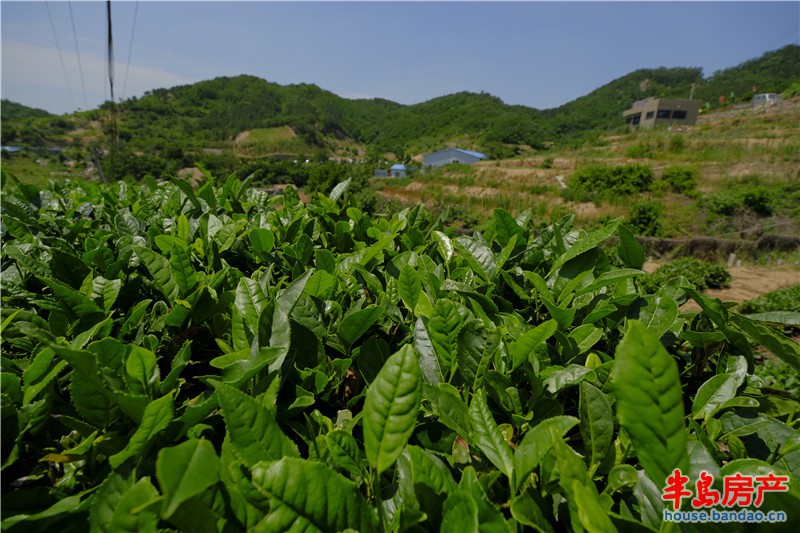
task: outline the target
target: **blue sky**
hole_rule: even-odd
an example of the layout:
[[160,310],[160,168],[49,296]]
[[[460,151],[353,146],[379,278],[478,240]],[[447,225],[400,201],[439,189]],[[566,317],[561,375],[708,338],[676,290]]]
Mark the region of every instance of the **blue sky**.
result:
[[[112,2],[116,97],[137,96],[150,89],[185,84],[221,76],[250,74],[281,84],[309,82],[347,98],[381,97],[408,105],[458,91],[489,92],[507,103],[545,109],[562,105],[638,68],[701,67],[706,76],[792,43],[800,44],[800,1],[777,2],[171,2]],[[105,69],[106,22],[105,2],[3,2],[0,6],[2,25],[2,97],[57,113],[96,107],[110,96]]]

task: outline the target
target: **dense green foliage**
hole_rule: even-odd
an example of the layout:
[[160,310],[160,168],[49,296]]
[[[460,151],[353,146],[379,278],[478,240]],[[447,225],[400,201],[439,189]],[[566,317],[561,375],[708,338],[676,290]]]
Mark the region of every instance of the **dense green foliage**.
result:
[[660,182],[655,185],[676,193],[691,195],[696,193],[697,180],[698,174],[696,169],[683,166],[670,166],[661,173]]
[[748,314],[763,313],[777,311],[786,311],[800,313],[800,284],[780,289],[764,294],[754,299],[743,303],[737,306],[737,312],[744,314]]
[[726,69],[715,72],[696,88],[695,96],[714,105],[719,105],[719,96],[725,96],[728,102],[749,102],[755,93],[781,93],[793,86],[798,80],[798,65],[800,65],[800,45],[789,45],[780,49],[765,53],[761,57],[747,61],[736,67]]
[[33,108],[11,101],[7,99],[2,99],[0,102],[0,117],[3,121],[23,118],[46,117],[51,117],[52,115],[46,111],[41,109]]
[[662,265],[658,270],[643,280],[644,289],[652,293],[656,292],[665,284],[671,280],[683,277],[686,281],[700,291],[707,289],[718,289],[730,286],[731,276],[727,269],[722,265],[700,260],[690,257],[683,257]]
[[642,200],[634,203],[631,207],[630,212],[626,220],[626,225],[634,232],[638,235],[654,237],[660,235],[662,230],[662,222],[664,207],[660,202],[652,200]]
[[[498,208],[484,233],[458,237],[418,205],[385,218],[368,216],[351,205],[347,181],[303,204],[292,188],[275,197],[232,176],[219,186],[211,180],[196,191],[184,182],[54,183],[42,189],[9,181],[3,185],[2,282],[2,498],[4,531],[281,531],[521,531],[655,531],[663,529],[661,489],[675,467],[695,479],[705,469],[719,482],[730,473],[792,475],[787,493],[768,493],[760,510],[785,510],[792,524],[800,520],[800,453],[796,440],[798,403],[764,387],[754,372],[753,343],[764,346],[795,372],[800,371],[800,346],[761,322],[729,311],[719,300],[702,296],[680,278],[647,295],[640,287],[644,251],[618,219],[592,232],[572,229],[572,215],[538,231],[529,210],[515,217]],[[600,246],[615,234],[622,268],[613,266]],[[678,305],[692,297],[703,311],[682,313]],[[754,525],[734,524],[725,530],[749,531]]]
[[630,195],[650,190],[655,176],[651,166],[643,165],[635,164],[616,165],[594,164],[581,167],[570,177],[570,187],[588,192],[598,196],[607,198],[619,195]]
[[[117,105],[121,156],[119,176],[143,176],[141,169],[130,171],[127,165],[152,168],[161,160],[166,173],[199,160],[208,168],[215,163],[207,150],[233,153],[232,144],[238,133],[255,129],[289,126],[298,139],[295,145],[307,147],[309,153],[296,155],[356,155],[359,149],[371,160],[390,152],[402,160],[452,143],[487,153],[492,158],[510,157],[529,147],[540,149],[556,144],[579,143],[601,132],[613,131],[622,125],[621,113],[635,101],[650,97],[688,97],[694,85],[695,95],[715,107],[718,97],[733,92],[741,99],[756,85],[759,91],[784,91],[796,80],[800,46],[791,45],[705,79],[700,68],[641,69],[613,81],[580,98],[554,109],[542,110],[506,104],[492,94],[460,92],[413,105],[403,105],[380,99],[347,100],[311,84],[281,85],[250,76],[222,77],[189,85],[153,90],[138,98],[131,98]],[[65,134],[64,117],[44,118],[18,105],[3,100],[3,119],[11,121],[3,127],[3,143],[35,146],[70,145],[78,148],[95,147],[97,140],[86,143],[85,134]],[[75,114],[69,119],[75,129],[97,128],[97,123],[108,121],[110,102],[100,109]],[[104,124],[90,136],[108,135],[109,125]],[[141,152],[154,159],[146,163],[135,159]]]

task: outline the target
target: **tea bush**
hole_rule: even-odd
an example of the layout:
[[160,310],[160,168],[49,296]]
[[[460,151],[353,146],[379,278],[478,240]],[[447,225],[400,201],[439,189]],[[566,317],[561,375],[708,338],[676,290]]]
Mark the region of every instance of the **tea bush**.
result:
[[633,194],[649,190],[654,178],[654,174],[650,166],[637,164],[619,165],[621,166],[597,165],[591,165],[580,168],[571,176],[571,184],[585,190],[606,195]]
[[698,290],[724,288],[730,286],[731,276],[727,269],[723,266],[689,257],[685,257],[674,260],[659,267],[657,271],[642,280],[642,284],[645,290],[650,293],[656,292],[660,287],[672,280],[682,277]]
[[779,200],[775,190],[764,186],[740,186],[727,191],[720,192],[701,201],[701,205],[706,207],[712,216],[732,216],[736,214],[742,214],[751,213],[760,217],[770,217],[774,212]]
[[[790,524],[800,523],[800,454],[795,441],[799,402],[769,388],[753,372],[755,355],[763,346],[796,372],[800,371],[800,345],[757,320],[739,314],[677,279],[646,295],[638,286],[645,252],[618,218],[592,231],[574,229],[572,214],[546,225],[526,211],[515,216],[497,208],[482,232],[459,236],[419,204],[384,217],[367,215],[354,204],[347,180],[304,203],[292,187],[276,197],[233,176],[218,184],[213,179],[195,191],[185,181],[51,184],[41,189],[2,176],[2,361],[2,531],[192,532],[299,531],[670,531],[663,510],[691,505],[688,497],[674,505],[661,497],[668,478],[678,469],[695,480],[702,469],[719,481],[729,475],[787,476],[786,491],[766,493],[759,511],[784,510]],[[615,236],[619,267],[613,265],[601,247]],[[678,307],[691,297],[703,310],[684,314]],[[749,531],[752,524],[729,524],[731,531]]]
[[763,313],[777,311],[784,311],[800,313],[800,284],[788,287],[779,289],[762,295],[752,300],[747,301],[737,306],[736,311],[744,314],[748,314]]
[[662,219],[664,208],[660,202],[652,200],[645,200],[634,203],[626,220],[627,227],[639,235],[648,236],[660,236],[662,229]]
[[670,190],[677,193],[691,195],[696,192],[697,180],[697,169],[681,166],[671,166],[663,171],[660,180],[669,186]]

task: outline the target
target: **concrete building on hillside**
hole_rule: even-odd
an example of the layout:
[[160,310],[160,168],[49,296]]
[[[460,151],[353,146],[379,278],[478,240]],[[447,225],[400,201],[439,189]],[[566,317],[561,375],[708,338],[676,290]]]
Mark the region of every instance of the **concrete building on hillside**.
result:
[[390,167],[389,172],[389,176],[396,178],[401,178],[406,177],[407,173],[407,169],[405,165],[401,164],[395,164]]
[[650,128],[660,125],[670,126],[675,125],[692,125],[697,122],[701,101],[697,100],[683,99],[648,98],[634,103],[631,108],[623,112],[626,122],[632,129],[639,128]]
[[453,163],[472,164],[484,159],[486,159],[486,155],[478,152],[469,151],[456,148],[448,148],[439,151],[424,155],[424,166],[429,167],[438,167]]

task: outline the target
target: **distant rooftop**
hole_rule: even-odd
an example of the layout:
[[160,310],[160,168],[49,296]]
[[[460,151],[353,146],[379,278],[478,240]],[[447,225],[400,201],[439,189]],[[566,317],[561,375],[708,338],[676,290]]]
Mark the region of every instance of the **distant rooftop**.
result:
[[406,166],[402,164],[394,164],[391,168],[390,166],[390,170],[406,170]]
[[471,151],[455,148],[455,150],[478,158],[485,159],[488,157],[485,154],[477,152]]

